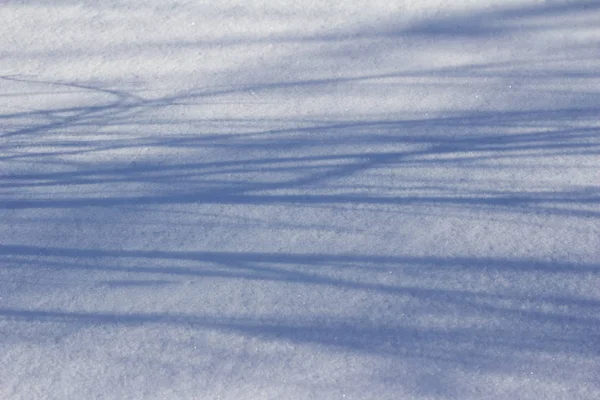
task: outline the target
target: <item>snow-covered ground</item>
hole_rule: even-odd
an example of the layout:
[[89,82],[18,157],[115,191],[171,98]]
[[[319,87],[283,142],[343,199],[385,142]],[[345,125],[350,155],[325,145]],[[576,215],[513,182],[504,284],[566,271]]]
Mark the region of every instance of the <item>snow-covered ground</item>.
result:
[[566,1],[243,1],[237,2],[88,0],[4,1],[0,6],[0,399],[600,399],[600,1]]

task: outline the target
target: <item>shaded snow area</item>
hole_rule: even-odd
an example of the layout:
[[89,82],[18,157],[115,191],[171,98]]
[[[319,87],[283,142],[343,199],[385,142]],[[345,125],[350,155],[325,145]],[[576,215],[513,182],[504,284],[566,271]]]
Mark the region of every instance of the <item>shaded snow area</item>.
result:
[[368,399],[600,399],[600,1],[440,1],[177,1],[3,0],[0,11],[0,399],[36,399]]

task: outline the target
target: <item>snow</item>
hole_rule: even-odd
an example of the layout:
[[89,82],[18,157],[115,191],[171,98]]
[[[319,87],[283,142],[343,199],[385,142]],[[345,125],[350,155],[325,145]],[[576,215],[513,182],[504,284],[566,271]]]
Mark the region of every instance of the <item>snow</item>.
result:
[[243,2],[7,1],[0,7],[0,250],[0,399],[130,399],[598,399],[600,392],[600,3],[593,1],[400,1],[304,2],[251,0]]

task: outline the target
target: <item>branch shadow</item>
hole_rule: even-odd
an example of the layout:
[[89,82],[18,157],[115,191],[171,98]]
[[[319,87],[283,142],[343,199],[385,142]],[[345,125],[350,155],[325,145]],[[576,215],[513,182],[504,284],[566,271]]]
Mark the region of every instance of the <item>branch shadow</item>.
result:
[[[572,50],[578,56],[560,68],[564,53],[548,56],[549,67],[541,69],[535,57],[507,62],[471,63],[454,67],[434,67],[417,71],[400,67],[392,71],[351,69],[349,74],[333,74],[319,70],[319,61],[339,62],[354,57],[351,48],[360,41],[373,40],[376,44],[362,56],[371,58],[408,38],[478,39],[564,29],[562,22],[533,23],[600,9],[595,2],[574,2],[570,5],[523,7],[426,20],[400,29],[393,22],[323,35],[276,35],[265,38],[221,38],[216,45],[247,45],[253,42],[306,44],[308,48],[303,54],[322,76],[304,78],[282,73],[273,76],[255,71],[239,72],[257,78],[242,84],[202,87],[157,97],[147,97],[135,89],[116,88],[107,83],[52,81],[17,75],[1,76],[2,81],[34,88],[40,93],[66,91],[85,104],[55,105],[41,109],[0,112],[0,216],[60,214],[93,213],[100,209],[144,209],[150,219],[176,206],[195,206],[190,212],[211,214],[219,225],[241,228],[259,223],[256,218],[223,215],[209,206],[239,205],[249,209],[272,205],[305,209],[324,207],[341,208],[371,206],[389,214],[458,211],[463,218],[472,214],[528,216],[533,214],[598,223],[600,216],[600,177],[596,180],[600,157],[600,91],[561,93],[551,83],[564,79],[580,79],[589,84],[600,78],[598,71],[570,67],[577,62],[598,62],[583,47]],[[133,312],[42,307],[0,306],[0,323],[127,327],[153,325],[235,333],[242,336],[386,357],[433,360],[474,370],[510,369],[529,355],[598,356],[600,302],[595,291],[585,297],[580,293],[600,278],[600,264],[490,256],[346,254],[223,251],[111,250],[17,242],[3,232],[0,257],[6,276],[47,271],[68,277],[71,272],[87,274],[97,287],[111,291],[174,290],[185,281],[199,279],[300,288],[310,294],[328,290],[343,296],[382,296],[398,307],[387,311],[382,303],[373,316],[333,317],[326,315],[216,315],[170,312]],[[256,94],[267,96],[293,91],[305,101],[339,86],[377,88],[374,82],[386,82],[399,91],[419,85],[427,89],[461,87],[463,79],[525,79],[534,75],[539,87],[526,87],[524,97],[565,96],[569,99],[543,106],[453,109],[429,115],[405,112],[343,116],[304,115],[243,117],[175,116],[177,107],[202,108],[223,100],[240,101]],[[438,317],[445,313],[477,323],[433,326],[399,317],[404,309]],[[344,232],[347,228],[327,223],[308,225],[299,220],[295,228]],[[566,170],[580,172],[576,182],[547,175]],[[489,280],[499,276],[510,283],[493,291]],[[270,70],[278,70],[287,60],[274,60]],[[549,293],[565,281],[573,284],[566,289]],[[530,21],[521,25],[511,22],[517,16]],[[205,41],[179,45],[206,46]],[[455,283],[439,284],[451,275]],[[310,46],[316,42],[324,44],[317,50]]]

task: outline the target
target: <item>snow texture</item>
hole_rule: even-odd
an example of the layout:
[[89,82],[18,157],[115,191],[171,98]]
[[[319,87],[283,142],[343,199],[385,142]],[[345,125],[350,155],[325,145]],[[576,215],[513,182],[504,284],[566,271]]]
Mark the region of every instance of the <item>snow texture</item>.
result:
[[0,399],[600,399],[600,2],[596,1],[262,1],[29,1],[3,0],[0,12]]

